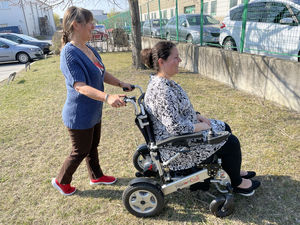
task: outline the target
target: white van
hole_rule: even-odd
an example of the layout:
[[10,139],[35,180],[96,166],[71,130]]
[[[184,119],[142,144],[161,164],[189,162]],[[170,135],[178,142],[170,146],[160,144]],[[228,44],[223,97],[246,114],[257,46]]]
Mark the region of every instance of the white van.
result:
[[[265,55],[282,58],[295,60],[300,62],[300,0],[256,0],[249,2],[248,7],[244,44],[244,52],[255,54]],[[240,50],[241,35],[242,27],[242,19],[244,4],[241,4],[231,9],[228,16],[225,17],[221,25],[221,28],[219,42],[225,49],[236,50]]]

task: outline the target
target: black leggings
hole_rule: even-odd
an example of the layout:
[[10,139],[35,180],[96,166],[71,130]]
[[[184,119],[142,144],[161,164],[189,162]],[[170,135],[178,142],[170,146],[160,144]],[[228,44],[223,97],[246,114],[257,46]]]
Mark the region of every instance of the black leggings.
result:
[[[240,173],[242,159],[241,152],[240,143],[237,137],[232,134],[229,137],[227,141],[216,153],[216,155],[222,159],[222,167],[226,172],[229,176],[231,180],[231,184],[234,188],[235,187],[241,184],[242,180]],[[225,123],[225,130],[230,132],[231,133],[231,129],[228,124]]]

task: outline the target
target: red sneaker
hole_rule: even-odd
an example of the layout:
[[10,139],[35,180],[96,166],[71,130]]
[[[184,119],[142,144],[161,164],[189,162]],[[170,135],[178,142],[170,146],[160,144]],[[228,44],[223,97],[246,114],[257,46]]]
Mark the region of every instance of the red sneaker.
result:
[[54,188],[56,188],[59,192],[60,190],[60,193],[66,196],[68,196],[74,194],[76,192],[76,188],[71,186],[70,184],[61,184],[55,179],[57,178],[53,178],[52,180],[52,184]]
[[112,184],[116,182],[117,180],[116,178],[111,176],[107,176],[103,175],[103,176],[97,179],[91,179],[90,184],[91,185],[107,184]]

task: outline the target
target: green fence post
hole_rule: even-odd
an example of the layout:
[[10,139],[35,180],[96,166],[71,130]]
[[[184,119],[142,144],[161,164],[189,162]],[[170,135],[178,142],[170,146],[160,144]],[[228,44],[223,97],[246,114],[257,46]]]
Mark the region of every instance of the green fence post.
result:
[[240,47],[240,52],[243,53],[244,49],[244,44],[245,34],[246,26],[247,18],[248,4],[248,0],[244,0],[244,6],[242,18],[242,30],[241,34]]
[[162,22],[161,24],[162,17],[161,13],[160,0],[158,0],[159,9],[160,23],[160,37],[162,40]]
[[147,5],[148,15],[148,19],[150,27],[150,35],[151,33],[151,26],[150,19],[149,6],[149,0],[148,0]]
[[178,0],[176,0],[176,10],[175,8],[176,12],[176,38],[177,42],[179,42],[179,38],[178,27]]
[[201,0],[201,7],[200,22],[200,45],[203,46],[203,0]]

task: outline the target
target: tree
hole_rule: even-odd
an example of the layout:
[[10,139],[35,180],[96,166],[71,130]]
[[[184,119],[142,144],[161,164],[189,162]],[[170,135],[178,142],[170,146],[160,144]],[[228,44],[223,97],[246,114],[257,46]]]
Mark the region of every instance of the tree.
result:
[[107,13],[107,18],[110,18],[120,13],[121,12],[116,11],[115,8],[110,11],[112,12]]
[[55,13],[53,13],[53,16],[56,28],[61,28],[60,19],[59,15]]
[[128,0],[129,5],[130,9],[131,16],[132,30],[131,28],[132,36],[132,43],[133,41],[132,48],[132,54],[133,66],[137,69],[142,68],[140,69],[146,68],[142,65],[141,60],[140,53],[142,48],[141,43],[141,28],[139,12],[138,0]]

